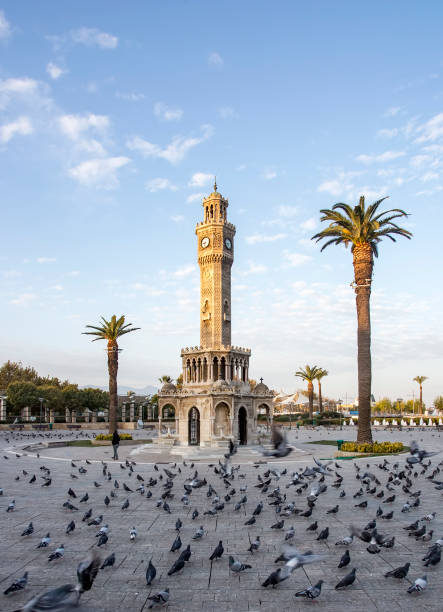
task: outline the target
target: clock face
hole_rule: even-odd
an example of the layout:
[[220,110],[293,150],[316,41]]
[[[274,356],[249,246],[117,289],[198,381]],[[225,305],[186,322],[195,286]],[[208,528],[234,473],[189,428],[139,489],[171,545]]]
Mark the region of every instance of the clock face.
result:
[[229,251],[232,247],[232,243],[230,239],[228,238],[225,239],[225,244],[228,250],[229,248]]
[[207,248],[209,245],[210,241],[208,237],[205,237],[201,240],[201,244],[202,248]]

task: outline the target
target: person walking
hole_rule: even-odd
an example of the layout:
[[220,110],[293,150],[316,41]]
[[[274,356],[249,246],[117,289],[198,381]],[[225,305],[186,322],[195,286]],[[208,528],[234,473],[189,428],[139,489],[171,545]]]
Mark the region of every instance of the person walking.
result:
[[118,449],[120,441],[120,437],[117,430],[115,430],[113,434],[112,440],[112,444],[114,452],[113,460],[118,460]]

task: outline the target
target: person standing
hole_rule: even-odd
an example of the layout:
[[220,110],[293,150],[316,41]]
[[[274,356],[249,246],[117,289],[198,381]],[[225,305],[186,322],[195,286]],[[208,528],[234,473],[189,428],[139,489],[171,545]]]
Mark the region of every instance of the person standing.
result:
[[114,452],[113,460],[118,460],[118,449],[120,441],[120,437],[117,430],[115,430],[113,434],[112,440],[112,444]]

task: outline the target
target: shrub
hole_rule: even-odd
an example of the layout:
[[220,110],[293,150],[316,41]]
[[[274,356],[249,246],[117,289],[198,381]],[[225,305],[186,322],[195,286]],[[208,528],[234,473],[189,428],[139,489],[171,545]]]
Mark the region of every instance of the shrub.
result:
[[[112,434],[98,434],[95,439],[98,440],[112,440]],[[123,440],[131,440],[133,439],[131,434],[123,433],[120,434],[120,439]]]
[[348,452],[371,453],[385,453],[390,454],[397,453],[403,451],[404,447],[401,442],[380,442],[366,443],[350,442],[346,442],[342,444],[341,450]]

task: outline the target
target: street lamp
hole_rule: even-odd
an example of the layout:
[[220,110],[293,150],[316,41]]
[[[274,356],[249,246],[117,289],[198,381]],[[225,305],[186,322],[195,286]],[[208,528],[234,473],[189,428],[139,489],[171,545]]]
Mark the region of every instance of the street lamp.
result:
[[41,425],[42,419],[42,407],[44,399],[44,398],[39,397],[41,398],[38,398],[40,402],[40,418],[39,422]]
[[340,430],[342,430],[342,418],[343,414],[341,410],[342,403],[343,403],[341,399],[340,398],[337,402],[338,406],[339,404],[340,420]]

